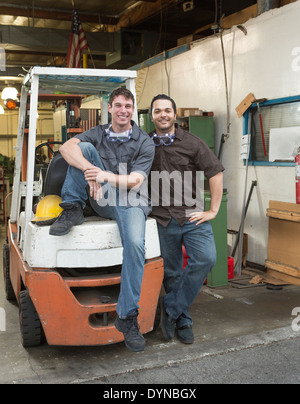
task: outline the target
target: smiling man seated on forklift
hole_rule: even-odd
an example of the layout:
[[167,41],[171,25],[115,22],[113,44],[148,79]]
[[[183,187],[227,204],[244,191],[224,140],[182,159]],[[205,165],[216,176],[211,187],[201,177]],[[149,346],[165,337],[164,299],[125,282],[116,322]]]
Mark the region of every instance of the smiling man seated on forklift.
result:
[[132,190],[142,194],[141,190],[146,183],[153,162],[155,145],[152,140],[131,120],[134,112],[134,96],[130,91],[124,88],[118,88],[111,93],[108,110],[111,115],[111,125],[100,125],[69,140],[60,148],[60,152],[69,165],[68,171],[61,194],[63,211],[57,220],[50,228],[50,234],[54,236],[61,236],[69,233],[73,226],[82,224],[84,220],[83,210],[89,197],[91,206],[97,215],[117,221],[123,246],[123,259],[121,277],[121,288],[117,308],[116,328],[124,334],[125,343],[128,349],[136,352],[145,350],[145,340],[139,329],[137,320],[145,260],[145,231],[146,219],[151,210],[151,205],[147,196],[147,201],[140,195],[141,204],[131,204],[129,198],[124,199]]

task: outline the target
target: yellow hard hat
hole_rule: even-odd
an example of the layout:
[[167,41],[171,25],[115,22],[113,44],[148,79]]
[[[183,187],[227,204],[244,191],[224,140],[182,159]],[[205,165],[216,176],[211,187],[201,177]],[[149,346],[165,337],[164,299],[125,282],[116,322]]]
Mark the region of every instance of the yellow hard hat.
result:
[[35,216],[31,220],[32,222],[40,226],[53,224],[57,218],[63,210],[60,206],[60,203],[62,203],[61,197],[54,195],[48,195],[41,199],[37,206],[36,212]]

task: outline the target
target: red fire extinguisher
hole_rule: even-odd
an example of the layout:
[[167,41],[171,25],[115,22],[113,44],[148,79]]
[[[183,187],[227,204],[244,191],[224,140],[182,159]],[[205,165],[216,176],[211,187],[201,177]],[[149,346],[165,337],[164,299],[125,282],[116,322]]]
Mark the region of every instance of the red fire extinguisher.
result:
[[299,204],[300,204],[300,146],[298,149],[298,152],[295,158],[296,172],[296,203]]

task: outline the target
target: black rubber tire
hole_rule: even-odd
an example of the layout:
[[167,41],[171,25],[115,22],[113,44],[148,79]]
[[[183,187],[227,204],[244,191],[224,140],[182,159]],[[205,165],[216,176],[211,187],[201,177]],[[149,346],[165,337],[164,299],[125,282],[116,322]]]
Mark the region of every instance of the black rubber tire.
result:
[[35,308],[30,297],[28,290],[24,290],[20,292],[19,299],[19,314],[20,324],[21,338],[22,344],[24,348],[32,347],[40,345],[42,340],[42,328],[40,320]]
[[10,278],[10,256],[9,245],[4,243],[3,248],[3,268],[4,284],[6,299],[9,301],[15,301],[16,297],[13,288]]

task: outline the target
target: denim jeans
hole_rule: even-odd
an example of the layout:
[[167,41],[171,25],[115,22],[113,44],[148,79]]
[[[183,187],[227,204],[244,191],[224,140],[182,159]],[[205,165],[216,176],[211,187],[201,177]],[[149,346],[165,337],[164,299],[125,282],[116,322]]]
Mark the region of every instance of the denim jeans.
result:
[[[192,319],[189,313],[189,308],[197,296],[206,278],[216,263],[216,248],[212,228],[210,222],[205,222],[197,226],[195,224],[188,221],[182,226],[173,218],[168,226],[164,227],[158,223],[158,227],[162,256],[164,260],[164,287],[166,292],[165,305],[168,315],[176,321],[177,328],[193,325]],[[187,267],[183,271],[183,255],[182,246],[183,244],[189,257]]]
[[[146,218],[142,209],[138,207],[133,207],[119,206],[119,192],[112,188],[109,184],[105,184],[104,188],[108,194],[114,195],[114,199],[111,199],[114,206],[101,206],[91,197],[90,202],[93,209],[99,216],[117,221],[123,246],[123,259],[121,275],[121,287],[118,300],[117,311],[119,318],[124,319],[130,314],[134,313],[139,308],[138,303],[140,299],[141,287],[143,278],[145,258],[145,228]],[[62,191],[62,201],[70,203],[80,203],[84,209],[88,196],[86,188],[87,184],[82,171],[70,165]],[[85,158],[94,165],[104,170],[104,166],[96,149],[92,144],[85,142],[80,142],[79,146]]]

